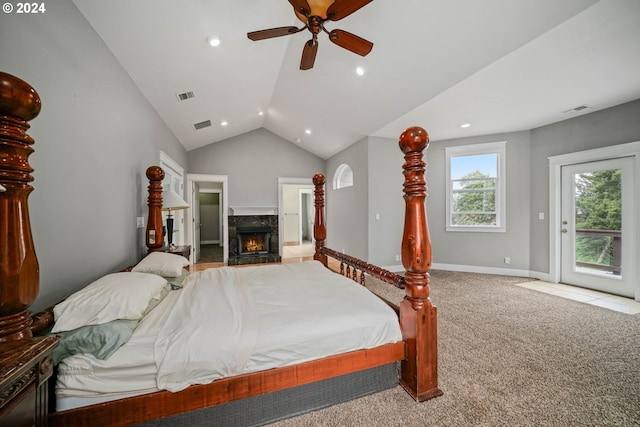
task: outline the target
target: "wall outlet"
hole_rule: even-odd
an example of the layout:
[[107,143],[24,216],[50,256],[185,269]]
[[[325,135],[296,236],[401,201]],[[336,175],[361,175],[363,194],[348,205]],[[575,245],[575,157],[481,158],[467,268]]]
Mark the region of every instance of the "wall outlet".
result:
[[506,264],[510,264],[511,260],[510,261],[510,257],[505,257],[504,259],[504,263]]
[[396,255],[395,258],[396,261],[400,261],[400,255]]
[[144,228],[145,226],[145,224],[144,217],[137,217],[137,228]]

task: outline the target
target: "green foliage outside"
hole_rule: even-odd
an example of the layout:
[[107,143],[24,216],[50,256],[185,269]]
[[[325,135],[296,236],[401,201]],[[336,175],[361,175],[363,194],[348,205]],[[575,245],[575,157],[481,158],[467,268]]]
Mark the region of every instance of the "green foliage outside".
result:
[[[621,231],[621,170],[606,170],[595,172],[576,175],[575,181],[576,189],[575,226],[577,230],[597,230]],[[576,231],[576,261],[581,262],[609,265],[613,265],[614,236],[595,236],[583,235]]]
[[460,180],[456,180],[457,187],[453,190],[452,224],[457,225],[496,225],[495,202],[495,187],[496,183],[495,179],[479,171],[475,171],[463,176]]

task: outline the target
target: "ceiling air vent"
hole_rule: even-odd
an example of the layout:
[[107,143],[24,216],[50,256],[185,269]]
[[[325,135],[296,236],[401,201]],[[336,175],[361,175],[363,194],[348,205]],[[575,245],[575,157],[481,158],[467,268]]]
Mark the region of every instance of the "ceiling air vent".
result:
[[193,91],[190,91],[188,92],[177,94],[179,101],[184,101],[195,97],[195,95]]
[[586,105],[582,105],[565,111],[563,113],[579,112],[580,111],[591,108],[592,107],[590,107]]
[[205,121],[193,124],[193,126],[195,130],[199,130],[211,126],[211,120],[207,120]]

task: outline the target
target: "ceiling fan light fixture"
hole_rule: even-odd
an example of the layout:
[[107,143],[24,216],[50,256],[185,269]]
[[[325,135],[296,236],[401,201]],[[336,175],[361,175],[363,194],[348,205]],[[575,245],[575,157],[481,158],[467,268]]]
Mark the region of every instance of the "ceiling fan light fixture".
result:
[[[311,9],[309,15],[310,16],[318,16],[323,19],[327,19],[327,10],[330,5],[334,3],[334,0],[307,0],[308,5]],[[294,9],[297,17],[301,22],[306,23],[308,18],[299,11]]]
[[220,45],[222,40],[222,36],[221,35],[216,33],[216,34],[211,35],[207,40],[209,45],[212,47],[216,47]]

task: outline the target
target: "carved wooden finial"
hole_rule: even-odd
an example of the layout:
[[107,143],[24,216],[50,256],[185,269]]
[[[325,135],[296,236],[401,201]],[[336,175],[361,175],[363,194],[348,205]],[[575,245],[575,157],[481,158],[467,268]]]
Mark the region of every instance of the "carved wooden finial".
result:
[[406,154],[410,152],[422,152],[427,146],[429,142],[429,136],[426,130],[420,127],[410,127],[404,131],[401,135],[399,139],[399,145],[403,153]]
[[32,169],[28,162],[28,158],[33,151],[34,140],[26,133],[30,126],[27,122],[37,116],[41,109],[41,101],[39,95],[29,84],[18,78],[0,71],[0,184],[6,191],[0,192],[0,230],[3,230],[0,242],[0,341],[5,341],[31,337],[31,314],[27,309],[37,297],[39,289],[39,266],[35,251],[30,224],[27,199],[33,188],[28,184],[34,179],[31,175]]
[[34,88],[24,81],[8,73],[0,72],[0,115],[14,116],[28,122],[38,116],[41,109],[41,100]]
[[148,193],[148,220],[146,230],[145,239],[146,245],[148,249],[148,253],[162,250],[164,243],[164,236],[162,222],[162,182],[165,176],[163,169],[158,166],[150,166],[146,171],[146,175],[149,180]]

